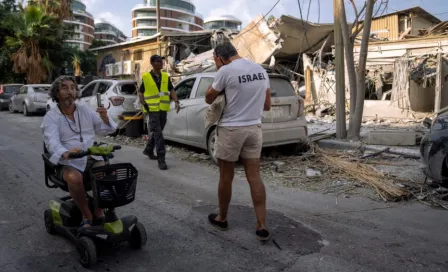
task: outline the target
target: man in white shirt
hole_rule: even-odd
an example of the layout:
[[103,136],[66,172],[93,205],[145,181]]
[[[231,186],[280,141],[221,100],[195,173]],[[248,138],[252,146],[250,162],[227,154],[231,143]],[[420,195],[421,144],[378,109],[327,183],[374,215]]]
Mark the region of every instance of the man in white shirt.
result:
[[98,107],[97,112],[86,106],[76,103],[78,88],[74,77],[62,76],[55,80],[50,89],[50,95],[57,104],[57,106],[46,113],[41,126],[45,145],[51,156],[49,161],[60,166],[57,171],[59,179],[63,180],[67,183],[70,194],[83,215],[83,220],[80,227],[88,227],[94,224],[101,224],[104,219],[104,212],[100,209],[96,209],[95,214],[95,218],[97,222],[93,222],[93,217],[89,209],[85,194],[85,186],[90,186],[88,175],[89,170],[93,167],[104,165],[102,157],[93,156],[76,159],[69,159],[69,154],[81,151],[93,146],[95,139],[95,134],[98,133],[105,135],[115,132],[117,128],[117,124],[108,116],[107,111],[104,107]]
[[226,99],[226,106],[217,128],[217,138],[215,146],[216,155],[219,160],[220,174],[219,193],[219,214],[209,214],[209,221],[212,225],[224,230],[228,229],[227,214],[232,192],[232,183],[234,175],[234,165],[241,156],[244,164],[247,179],[250,185],[252,198],[257,219],[256,235],[259,240],[267,240],[271,237],[265,223],[266,211],[266,197],[265,188],[260,176],[260,159],[262,147],[262,123],[263,111],[269,111],[271,106],[269,78],[266,71],[258,64],[240,57],[232,43],[224,43],[217,46],[214,51],[214,57],[218,70],[213,83],[206,93],[206,102],[211,105],[218,95],[225,93]]

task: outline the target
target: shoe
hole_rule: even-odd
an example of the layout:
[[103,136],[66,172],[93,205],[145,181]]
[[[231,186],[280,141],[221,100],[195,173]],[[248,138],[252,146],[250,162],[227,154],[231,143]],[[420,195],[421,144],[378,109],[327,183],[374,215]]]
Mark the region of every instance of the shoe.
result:
[[168,168],[168,167],[165,161],[164,157],[159,157],[158,160],[158,165],[160,170],[167,170]]
[[143,151],[143,154],[147,156],[152,160],[156,160],[159,158],[152,152],[148,152],[147,148],[146,150],[145,148]]
[[228,224],[227,219],[225,222],[217,221],[216,220],[216,216],[217,218],[218,214],[209,214],[208,219],[211,225],[223,231],[228,230]]
[[256,230],[257,239],[261,241],[266,241],[270,239],[270,235],[269,231],[265,229],[260,229],[262,230]]

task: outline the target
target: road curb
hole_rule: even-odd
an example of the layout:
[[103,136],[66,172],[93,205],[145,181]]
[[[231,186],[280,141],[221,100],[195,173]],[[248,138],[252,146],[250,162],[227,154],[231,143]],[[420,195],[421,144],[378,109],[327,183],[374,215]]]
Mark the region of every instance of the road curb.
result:
[[368,145],[361,142],[349,142],[341,140],[331,139],[325,139],[316,142],[320,147],[329,149],[342,150],[354,150],[359,149],[363,151],[367,150],[377,152],[385,149],[386,148],[391,148],[387,153],[405,156],[417,159],[420,159],[420,154],[419,150],[411,148],[391,146],[373,145]]

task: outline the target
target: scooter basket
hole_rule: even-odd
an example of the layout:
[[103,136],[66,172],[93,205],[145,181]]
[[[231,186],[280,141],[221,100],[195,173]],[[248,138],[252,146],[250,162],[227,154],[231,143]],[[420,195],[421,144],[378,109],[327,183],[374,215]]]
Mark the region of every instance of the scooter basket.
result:
[[95,202],[95,207],[100,208],[113,208],[126,205],[134,201],[138,176],[138,172],[132,164],[128,163],[120,163],[118,164],[114,164],[92,168],[90,172],[90,176],[91,180],[93,197]]

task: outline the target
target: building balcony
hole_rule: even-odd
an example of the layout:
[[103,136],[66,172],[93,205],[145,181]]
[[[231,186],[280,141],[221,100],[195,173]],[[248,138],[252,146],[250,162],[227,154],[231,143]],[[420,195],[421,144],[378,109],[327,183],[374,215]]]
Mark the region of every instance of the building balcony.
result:
[[94,19],[93,15],[86,11],[73,11],[74,16],[75,15],[79,15],[91,18],[93,21]]
[[69,20],[64,20],[65,23],[68,23],[73,24],[86,26],[92,29],[95,29],[94,26],[87,24],[86,23],[79,20],[73,19]]
[[[181,18],[161,17],[159,18],[162,20],[167,20],[177,22],[183,24],[187,24],[195,26],[201,29],[204,29],[204,27],[200,25],[196,24],[192,18],[187,18],[185,17]],[[152,26],[157,26],[157,18],[144,18],[146,19],[140,18],[135,18],[137,23],[135,24],[138,25],[132,29],[135,29],[139,27]],[[149,19],[151,23],[144,23],[141,21],[145,20],[148,20]]]
[[[180,7],[175,6],[166,4],[161,4],[160,7],[161,8],[180,12],[192,15],[200,18],[203,19],[203,18],[202,14]],[[155,10],[156,8],[156,6],[155,5],[147,4],[139,4],[134,7],[132,11],[139,10]]]
[[95,29],[97,30],[93,33],[96,34],[111,35],[116,36],[114,37],[118,37],[117,33],[113,31],[105,30],[101,30]]

